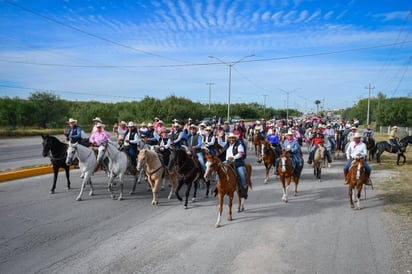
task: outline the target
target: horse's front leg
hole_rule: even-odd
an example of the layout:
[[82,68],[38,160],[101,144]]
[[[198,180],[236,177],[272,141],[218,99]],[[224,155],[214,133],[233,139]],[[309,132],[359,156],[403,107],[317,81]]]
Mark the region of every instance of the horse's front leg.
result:
[[192,202],[196,202],[197,201],[196,197],[197,199],[197,192],[199,184],[199,180],[197,180],[193,182],[194,186],[194,193],[192,198]]
[[70,178],[70,167],[68,166],[66,166],[65,170],[67,182],[67,189],[70,189],[71,185]]
[[185,209],[188,209],[188,200],[190,193],[191,186],[193,183],[194,182],[190,183],[187,185],[187,187],[185,195],[185,203],[184,205]]
[[[238,203],[237,212],[241,212],[244,211],[244,205],[245,199],[241,197],[240,192],[237,192],[238,199]],[[246,191],[247,193],[247,188]]]
[[136,174],[134,176],[134,183],[132,189],[129,193],[131,195],[133,195],[135,192],[136,186],[138,182],[139,176],[139,175],[136,171]]
[[113,191],[113,182],[114,178],[113,173],[110,173],[108,183],[108,191],[110,194],[112,199],[115,199],[116,197]]
[[354,187],[351,181],[349,184],[349,193],[350,205],[351,208],[354,208],[354,204],[353,199],[354,201],[353,197],[354,199],[353,190]]
[[[58,171],[59,167],[57,165],[53,165],[53,171],[54,175],[52,188],[51,189],[49,193],[52,194],[54,194],[56,186],[56,184],[58,176]],[[68,184],[69,186],[69,182],[68,180]]]
[[176,177],[175,174],[169,174],[169,182],[171,186],[170,192],[168,196],[169,201],[173,196],[174,192],[175,193],[177,185]]
[[215,225],[215,226],[217,229],[220,225],[222,212],[223,210],[223,202],[224,198],[223,194],[219,193],[218,194],[218,216],[217,221]]
[[157,205],[158,203],[157,196],[158,186],[161,182],[160,183],[160,179],[156,179],[154,182],[152,181],[151,180],[150,184],[152,188],[152,203],[150,204],[154,205]]
[[124,189],[123,178],[124,174],[120,174],[119,176],[120,186],[120,193],[118,199],[119,201],[124,200],[123,195],[123,187]]
[[361,193],[363,185],[364,184],[360,183],[357,186],[357,195],[356,199],[357,197],[356,201],[357,209],[359,210],[361,209],[360,206]]
[[269,173],[271,166],[269,166],[265,164],[266,171],[264,172],[266,172],[264,182],[264,184],[267,184],[269,177]]
[[83,192],[85,187],[85,184],[90,181],[90,174],[89,172],[85,172],[85,174],[81,185],[80,192],[76,199],[77,201],[81,201],[82,199]]

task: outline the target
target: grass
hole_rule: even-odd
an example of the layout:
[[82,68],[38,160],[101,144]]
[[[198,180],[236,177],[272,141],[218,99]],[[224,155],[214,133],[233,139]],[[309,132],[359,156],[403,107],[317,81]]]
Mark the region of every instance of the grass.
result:
[[[405,154],[406,158],[406,163],[401,166],[396,166],[397,155],[384,152],[381,157],[381,163],[380,165],[375,162],[371,164],[372,169],[376,171],[389,171],[388,175],[384,175],[380,178],[378,178],[379,184],[375,185],[378,192],[378,197],[384,201],[389,207],[386,209],[400,216],[404,219],[405,223],[412,229],[412,167],[412,146],[409,145]],[[387,134],[378,134],[376,137],[377,141],[384,140],[387,138]]]

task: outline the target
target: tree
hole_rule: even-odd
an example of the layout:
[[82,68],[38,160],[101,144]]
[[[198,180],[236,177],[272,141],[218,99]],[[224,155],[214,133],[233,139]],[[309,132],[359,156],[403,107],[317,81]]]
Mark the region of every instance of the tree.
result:
[[317,108],[317,116],[319,113],[319,106],[321,103],[321,101],[320,100],[316,100],[314,103],[316,104]]

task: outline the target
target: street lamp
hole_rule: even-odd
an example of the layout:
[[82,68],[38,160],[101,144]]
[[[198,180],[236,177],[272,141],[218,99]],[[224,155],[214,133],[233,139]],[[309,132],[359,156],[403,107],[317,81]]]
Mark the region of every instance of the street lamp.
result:
[[286,124],[288,124],[288,120],[289,116],[288,117],[289,109],[289,94],[294,92],[302,88],[298,88],[291,90],[293,91],[287,91],[283,89],[279,88],[276,89],[283,91],[282,92],[286,93],[287,97],[286,110],[287,113],[285,114],[287,115],[286,118]]
[[217,57],[213,56],[209,56],[207,57],[212,58],[217,60],[221,63],[227,65],[229,68],[229,75],[228,94],[228,100],[227,117],[227,121],[230,122],[230,108],[231,90],[231,71],[233,66],[247,58],[255,56],[254,54],[253,54],[242,57],[241,59],[240,59],[234,62],[227,62]]
[[208,102],[209,106],[209,111],[211,108],[211,86],[215,84],[213,83],[206,83],[206,85],[209,85],[209,98]]

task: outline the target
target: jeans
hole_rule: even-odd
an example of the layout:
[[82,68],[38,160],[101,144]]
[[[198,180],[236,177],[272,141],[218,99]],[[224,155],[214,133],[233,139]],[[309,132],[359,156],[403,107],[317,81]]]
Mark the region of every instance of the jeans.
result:
[[[352,162],[355,159],[351,158],[350,159],[346,164],[343,169],[345,171],[343,172],[348,172]],[[371,169],[366,160],[365,158],[364,160],[364,165],[365,169],[369,174],[371,173]]]
[[136,157],[137,159],[137,154],[135,148],[133,146],[129,146],[128,151],[128,153],[131,159],[132,166],[136,167],[137,166],[137,162]]
[[206,172],[206,167],[204,157],[203,152],[197,152],[196,154],[199,162],[204,172],[205,170]]
[[236,168],[238,174],[240,178],[241,183],[244,188],[246,188],[247,184],[246,179],[246,170],[245,166],[240,166]]

